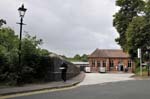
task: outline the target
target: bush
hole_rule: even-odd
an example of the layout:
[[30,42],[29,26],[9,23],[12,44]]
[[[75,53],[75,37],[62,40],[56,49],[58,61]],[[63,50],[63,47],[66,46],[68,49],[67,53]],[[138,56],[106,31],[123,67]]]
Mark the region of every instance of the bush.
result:
[[9,28],[0,28],[0,83],[2,83],[4,82],[9,85],[14,85],[18,84],[31,83],[35,81],[35,80],[37,81],[43,79],[46,74],[46,68],[48,61],[47,56],[48,58],[49,53],[47,50],[43,49],[42,49],[38,46],[43,43],[41,39],[37,39],[36,36],[33,36],[33,37],[27,34],[22,40],[21,60],[21,66],[19,66],[18,61],[18,52],[19,40],[18,36],[16,36],[13,30]]

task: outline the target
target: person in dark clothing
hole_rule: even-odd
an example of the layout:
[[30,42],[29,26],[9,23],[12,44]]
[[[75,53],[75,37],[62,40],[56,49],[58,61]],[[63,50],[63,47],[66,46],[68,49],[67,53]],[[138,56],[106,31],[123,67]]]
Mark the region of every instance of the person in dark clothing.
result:
[[61,70],[61,77],[64,82],[66,82],[66,75],[68,67],[66,63],[63,63],[60,68],[61,68],[62,72]]

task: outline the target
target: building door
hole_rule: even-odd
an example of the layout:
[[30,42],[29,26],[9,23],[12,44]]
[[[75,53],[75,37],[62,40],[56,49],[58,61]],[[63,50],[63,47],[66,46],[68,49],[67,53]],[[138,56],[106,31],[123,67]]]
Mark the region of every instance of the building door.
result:
[[118,63],[119,63],[119,71],[124,71],[124,64],[122,59],[120,59]]
[[123,71],[124,69],[124,68],[123,64],[119,64],[118,67],[118,71]]
[[80,71],[84,71],[85,70],[85,66],[80,65],[82,66],[80,66]]
[[120,65],[120,71],[123,71],[124,70],[123,65]]
[[114,70],[114,61],[113,60],[109,60],[109,70],[112,71]]

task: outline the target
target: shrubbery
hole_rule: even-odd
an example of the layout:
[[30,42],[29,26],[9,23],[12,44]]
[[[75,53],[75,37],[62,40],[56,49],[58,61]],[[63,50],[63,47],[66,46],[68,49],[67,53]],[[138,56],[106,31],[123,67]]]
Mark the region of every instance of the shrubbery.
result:
[[22,39],[22,43],[21,58],[21,66],[19,66],[18,61],[18,53],[19,53],[18,49],[19,43],[19,39],[17,35],[15,35],[15,32],[10,28],[4,28],[0,27],[0,83],[3,83],[11,85],[15,85],[19,83],[21,84],[24,83],[30,83],[34,81],[40,80],[44,80],[44,78],[46,70],[48,64],[47,63],[49,60],[49,53],[47,50],[43,49],[42,49],[38,46],[43,43],[41,39],[37,39],[36,36],[33,37],[28,34]]

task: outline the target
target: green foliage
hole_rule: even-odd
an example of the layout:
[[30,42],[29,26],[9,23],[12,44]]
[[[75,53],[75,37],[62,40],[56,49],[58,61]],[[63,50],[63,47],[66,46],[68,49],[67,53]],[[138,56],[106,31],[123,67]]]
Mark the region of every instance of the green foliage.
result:
[[0,29],[0,81],[6,81],[4,80],[11,81],[15,78],[11,76],[15,74],[14,72],[16,69],[15,65],[17,65],[17,63],[18,63],[16,59],[18,56],[18,52],[17,48],[18,40],[17,36],[15,35],[13,30],[9,28],[4,28]]
[[88,56],[85,54],[84,53],[81,57],[79,54],[77,54],[72,58],[65,58],[68,60],[72,62],[79,62],[77,61],[87,62],[88,60]]
[[0,27],[4,24],[6,24],[6,21],[2,19],[0,19]]
[[145,16],[147,21],[150,22],[150,0],[147,0],[147,3],[145,5],[145,10],[144,8]]
[[[147,66],[144,66],[142,69],[142,76],[146,77],[147,75],[148,77],[148,71]],[[136,76],[141,76],[141,74],[140,67],[137,67],[135,71]]]
[[114,16],[114,24],[113,24],[117,30],[120,36],[117,40],[117,41],[121,46],[123,49],[124,50],[128,52],[135,61],[137,67],[139,67],[139,61],[136,61],[137,53],[137,49],[140,48],[142,49],[142,54],[143,60],[141,61],[146,61],[146,55],[144,51],[150,48],[150,0],[145,0],[147,1],[141,0],[117,0],[116,3],[116,5],[120,7],[120,9]]
[[38,46],[43,43],[41,39],[37,39],[36,36],[32,37],[31,37],[28,33],[22,41],[22,63],[21,74],[22,82],[26,83],[30,83],[34,81],[36,79],[41,79],[39,80],[43,79],[44,81],[44,77],[46,74],[46,66],[49,64],[44,64],[47,63],[48,59],[47,58],[49,54],[49,53],[46,49],[42,49]]
[[76,60],[80,60],[81,58],[79,54],[78,54],[74,56],[75,61]]
[[42,44],[42,40],[41,39],[37,39],[36,36],[33,37],[27,34],[22,40],[21,60],[21,66],[19,66],[18,61],[18,53],[19,39],[18,37],[12,29],[8,28],[1,28],[0,31],[0,83],[5,83],[10,85],[14,85],[20,83],[30,83],[34,81],[35,80],[44,80],[44,78],[46,75],[49,59],[49,53],[46,49],[42,49],[40,48],[40,44]]
[[81,59],[83,62],[87,62],[88,60],[88,55],[84,54],[83,54],[81,58]]
[[127,42],[126,34],[125,34],[127,30],[129,24],[136,15],[137,17],[137,15],[141,10],[142,12],[142,10],[144,6],[144,1],[142,0],[117,0],[116,3],[116,5],[120,7],[120,9],[114,16],[113,25],[116,29],[119,34],[120,37],[117,38],[116,41],[123,49],[124,50],[126,50],[126,40]]
[[143,47],[141,48],[146,48],[148,43],[149,44],[150,44],[149,40],[150,34],[149,32],[146,32],[148,28],[148,24],[147,26],[146,21],[144,17],[135,17],[129,25],[129,26],[126,32],[127,42],[126,44],[127,50],[132,57],[136,57],[137,49]]

